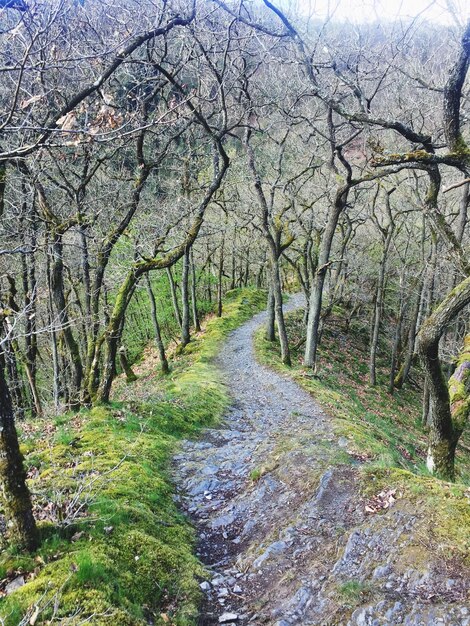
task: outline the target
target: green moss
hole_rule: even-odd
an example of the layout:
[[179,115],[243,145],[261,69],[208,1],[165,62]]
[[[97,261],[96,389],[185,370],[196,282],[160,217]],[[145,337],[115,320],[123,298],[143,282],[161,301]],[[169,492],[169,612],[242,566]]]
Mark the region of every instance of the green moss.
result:
[[[204,426],[215,422],[226,407],[228,398],[213,362],[222,342],[229,332],[264,306],[265,294],[249,289],[228,293],[223,318],[208,320],[205,332],[192,341],[184,353],[173,359],[171,376],[165,379],[157,374],[139,378],[132,388],[132,401],[123,401],[119,394],[129,394],[117,380],[115,400],[110,406],[99,406],[76,415],[63,416],[51,424],[32,422],[31,427],[37,430],[27,463],[40,472],[30,483],[39,517],[46,517],[39,524],[42,540],[38,553],[27,558],[5,550],[0,560],[0,573],[25,573],[27,584],[0,601],[0,617],[7,626],[16,626],[23,618],[29,620],[37,603],[41,612],[35,624],[45,624],[55,613],[54,622],[76,626],[89,617],[89,623],[101,626],[142,626],[150,621],[156,625],[167,623],[183,626],[195,623],[200,592],[197,580],[204,573],[194,553],[194,533],[173,502],[173,488],[169,474],[169,463],[180,439],[193,436]],[[52,438],[44,426],[56,428]]]
[[466,427],[470,410],[470,334],[465,337],[464,346],[462,352],[457,360],[456,369],[449,382],[449,391],[453,422],[458,431],[462,431]]
[[400,507],[402,502],[413,515],[419,510],[420,514],[419,518],[424,541],[428,549],[432,546],[437,553],[437,557],[447,559],[454,555],[465,564],[470,566],[470,539],[468,531],[470,527],[470,508],[468,504],[468,487],[462,485],[447,483],[428,476],[418,476],[408,471],[395,468],[389,468],[380,470],[366,466],[363,470],[361,490],[365,496],[371,496],[381,491],[392,487],[396,489],[399,496],[396,506]]
[[457,139],[457,140],[453,149],[452,154],[460,158],[470,159],[470,149],[460,132]]
[[[333,424],[335,434],[348,440],[347,450],[354,456],[366,461],[377,468],[398,467],[423,475],[428,475],[425,462],[427,447],[427,433],[421,423],[421,394],[417,389],[409,387],[401,389],[392,396],[386,392],[388,384],[388,361],[378,360],[378,385],[372,389],[368,384],[368,337],[364,338],[359,326],[352,325],[348,334],[344,333],[341,320],[344,312],[338,309],[327,322],[319,352],[319,376],[313,376],[302,365],[302,348],[293,350],[293,368],[287,368],[282,365],[278,345],[265,340],[261,328],[255,336],[255,349],[259,360],[293,378],[312,395],[334,419]],[[462,439],[463,446],[457,450],[457,480],[470,484],[470,456],[465,433]],[[302,311],[288,314],[286,320],[292,346],[303,345],[304,330],[302,320]],[[388,354],[388,347],[383,345],[383,353]],[[342,340],[339,346],[338,337]]]

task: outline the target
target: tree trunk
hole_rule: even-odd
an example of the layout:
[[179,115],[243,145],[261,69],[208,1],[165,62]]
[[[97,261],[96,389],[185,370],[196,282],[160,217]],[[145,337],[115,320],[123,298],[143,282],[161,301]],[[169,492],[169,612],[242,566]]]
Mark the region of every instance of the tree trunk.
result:
[[271,342],[275,342],[275,302],[272,281],[270,281],[268,294],[267,305],[267,311],[266,334],[266,339]]
[[126,350],[124,346],[120,346],[119,351],[119,358],[122,369],[126,376],[126,382],[129,383],[133,382],[138,379],[135,373],[134,373],[130,364],[128,360]]
[[407,350],[404,362],[397,375],[394,384],[397,389],[401,389],[403,385],[407,380],[415,357],[415,350],[417,326],[421,304],[423,285],[423,281],[420,283],[419,292],[416,297],[412,311],[408,336]]
[[5,380],[3,360],[0,356],[0,471],[1,491],[4,511],[7,523],[7,532],[13,543],[17,544],[22,549],[32,551],[36,549],[38,541],[36,526],[32,510],[32,505],[29,491],[26,482],[26,473],[15,427],[11,397]]
[[311,293],[307,326],[307,335],[304,360],[306,366],[316,370],[317,362],[318,338],[322,303],[325,280],[333,241],[340,215],[346,205],[350,188],[349,184],[339,188],[336,194],[335,202],[329,213],[327,224],[322,236],[321,241],[317,269],[313,289]]
[[388,229],[384,243],[383,252],[380,264],[378,281],[375,302],[373,320],[371,339],[369,365],[369,382],[371,386],[376,386],[376,362],[383,306],[385,282],[385,273],[388,253],[394,230],[391,224]]
[[273,258],[271,272],[272,288],[274,300],[276,322],[278,330],[279,339],[281,350],[281,358],[283,363],[290,366],[291,364],[291,360],[287,334],[285,323],[283,308],[281,284],[279,266],[279,258]]
[[236,283],[236,237],[237,233],[236,228],[233,236],[232,247],[231,270],[230,290],[231,290],[235,289]]
[[162,339],[160,326],[158,320],[156,302],[149,275],[146,273],[146,281],[151,307],[152,320],[155,334],[155,339],[160,360],[162,372],[165,374],[169,374],[169,368],[166,356],[164,344]]
[[[470,304],[470,277],[460,283],[443,301],[422,326],[418,336],[418,347],[424,370],[429,391],[430,405],[429,443],[427,465],[429,471],[446,480],[453,480],[455,475],[455,449],[463,428],[460,411],[455,405],[455,390],[451,383],[451,393],[444,378],[439,357],[439,341],[446,327],[464,307]],[[463,373],[470,365],[470,361],[463,361]],[[451,396],[454,401],[454,405],[451,410]]]
[[172,272],[171,267],[167,267],[167,273],[169,281],[171,296],[176,320],[179,327],[182,328],[182,321],[181,314],[179,306],[175,283]]
[[182,313],[181,340],[181,346],[184,347],[190,342],[190,316],[189,293],[189,270],[190,260],[189,255],[190,253],[189,248],[186,248],[183,258],[183,265],[182,276],[181,291]]
[[197,307],[197,290],[196,292],[197,282],[196,269],[194,259],[194,255],[193,248],[191,248],[191,296],[192,314],[194,327],[196,332],[201,332],[201,329]]
[[389,385],[388,392],[389,390],[390,395],[393,395],[395,390],[395,377],[398,358],[398,354],[400,345],[402,329],[404,314],[404,308],[402,300],[400,304],[399,314],[395,331],[393,344],[392,351],[390,368]]
[[52,295],[65,341],[70,354],[73,373],[72,384],[72,389],[70,390],[71,408],[78,408],[80,403],[79,394],[83,377],[83,368],[78,344],[74,338],[68,313],[64,290],[63,273],[63,252],[62,235],[53,232],[53,240],[51,246],[52,261],[51,272],[51,281]]
[[457,432],[462,433],[470,416],[470,332],[465,336],[463,349],[457,360],[456,367],[454,372],[449,381],[449,388],[451,411],[454,427]]
[[222,317],[223,301],[223,279],[224,257],[224,239],[222,239],[221,248],[220,248],[218,268],[217,289],[217,317]]
[[[36,364],[38,352],[37,341],[37,286],[35,262],[35,255],[22,254],[21,260],[22,264],[22,276],[24,299],[24,307],[26,312],[25,319],[25,354],[24,365],[30,388],[32,399],[31,409],[33,415],[42,416],[42,407],[40,398],[37,387],[36,374]],[[37,216],[34,207],[30,212],[30,218],[32,231],[31,242],[31,248],[35,250],[36,244]],[[22,237],[23,245],[27,247],[26,233],[23,233]],[[24,200],[23,207],[25,215],[27,211],[26,199]],[[23,197],[26,198],[26,192],[23,180]],[[21,227],[25,228],[24,220]]]

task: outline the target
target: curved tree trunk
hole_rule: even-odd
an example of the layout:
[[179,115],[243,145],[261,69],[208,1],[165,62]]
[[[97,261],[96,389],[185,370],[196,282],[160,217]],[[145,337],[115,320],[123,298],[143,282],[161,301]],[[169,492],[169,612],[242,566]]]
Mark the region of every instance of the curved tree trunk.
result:
[[126,351],[125,346],[120,346],[119,351],[119,358],[122,370],[125,374],[126,378],[126,382],[129,383],[133,382],[138,379],[132,368],[128,360]]
[[[464,389],[468,384],[468,375],[467,370],[470,366],[470,359],[466,358],[465,353],[457,372],[457,379],[451,380],[450,391],[443,374],[439,357],[439,341],[447,326],[466,305],[470,304],[470,277],[464,280],[449,294],[435,311],[423,324],[418,336],[418,347],[424,370],[430,399],[429,442],[427,464],[429,471],[446,480],[453,480],[455,476],[455,451],[457,443],[463,429],[462,415],[468,417],[468,410],[462,409],[459,403],[459,390],[455,388],[456,383],[464,382]],[[451,399],[454,404],[451,409]]]
[[455,429],[459,432],[463,431],[470,416],[470,333],[465,336],[463,349],[457,360],[455,371],[449,381],[449,387],[451,411]]

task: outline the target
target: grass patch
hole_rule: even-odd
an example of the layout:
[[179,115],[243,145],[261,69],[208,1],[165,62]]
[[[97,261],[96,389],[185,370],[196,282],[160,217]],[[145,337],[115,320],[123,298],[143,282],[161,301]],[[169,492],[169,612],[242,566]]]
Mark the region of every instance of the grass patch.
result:
[[[292,378],[312,395],[333,418],[333,427],[337,437],[347,441],[347,445],[337,453],[333,447],[329,462],[335,465],[353,461],[361,461],[362,471],[361,491],[366,498],[394,487],[399,495],[396,505],[419,515],[422,532],[423,551],[434,553],[439,560],[447,561],[454,556],[466,565],[470,565],[470,506],[470,452],[468,430],[464,435],[457,452],[457,484],[449,484],[430,476],[425,465],[427,434],[420,421],[421,409],[421,389],[414,387],[404,388],[391,396],[386,392],[388,372],[386,361],[379,361],[379,386],[371,388],[368,383],[368,338],[353,326],[348,334],[342,330],[341,319],[337,313],[328,320],[319,353],[320,377],[312,377],[303,365],[301,348],[293,350],[293,367],[282,365],[278,344],[266,341],[263,328],[257,332],[255,339],[257,358],[263,363]],[[291,346],[301,345],[304,333],[301,311],[287,315],[287,325]],[[353,580],[346,590],[354,595],[356,586]]]
[[406,506],[412,511],[419,512],[424,524],[424,528],[420,540],[421,546],[434,553],[444,562],[457,556],[466,566],[470,566],[470,536],[469,532],[470,524],[470,490],[465,484],[453,484],[438,480],[430,476],[420,476],[397,468],[379,469],[366,465],[363,471],[362,491],[366,495],[372,495],[387,488],[392,484],[400,495],[396,506],[401,506],[401,502],[406,502]]
[[372,592],[369,584],[358,580],[349,580],[339,585],[337,591],[339,596],[343,603],[347,605],[349,608],[353,608],[365,602]]
[[[264,306],[265,294],[249,289],[227,293],[223,317],[208,320],[202,333],[173,361],[171,376],[162,378],[154,367],[130,387],[118,380],[112,404],[51,420],[24,422],[21,436],[42,543],[37,553],[30,556],[16,554],[13,549],[4,549],[0,561],[0,575],[6,582],[22,576],[26,584],[0,601],[0,617],[6,626],[16,626],[21,623],[77,625],[86,621],[96,625],[140,626],[147,623],[183,626],[195,623],[200,592],[197,580],[204,572],[193,552],[194,533],[175,505],[168,464],[181,439],[196,435],[201,427],[216,423],[228,403],[227,396],[213,361],[228,333]],[[133,400],[122,400],[121,391],[126,387]]]
[[[387,392],[388,372],[388,363],[379,359],[378,376],[378,386],[371,388],[368,383],[368,340],[361,330],[352,325],[349,334],[343,331],[341,318],[338,314],[331,317],[327,322],[319,352],[320,373],[318,377],[312,377],[302,363],[304,330],[302,320],[302,312],[297,311],[287,316],[287,325],[291,346],[302,345],[292,351],[293,366],[289,368],[281,364],[278,344],[266,341],[262,328],[257,332],[255,340],[257,356],[261,362],[289,375],[311,394],[334,419],[334,427],[336,435],[348,440],[347,450],[378,468],[398,467],[422,475],[428,475],[425,463],[427,444],[427,434],[421,423],[421,389],[409,386],[398,391],[392,396]],[[457,475],[460,482],[470,484],[470,450],[468,446],[468,434],[464,436],[457,452]],[[382,353],[387,354],[386,346]]]

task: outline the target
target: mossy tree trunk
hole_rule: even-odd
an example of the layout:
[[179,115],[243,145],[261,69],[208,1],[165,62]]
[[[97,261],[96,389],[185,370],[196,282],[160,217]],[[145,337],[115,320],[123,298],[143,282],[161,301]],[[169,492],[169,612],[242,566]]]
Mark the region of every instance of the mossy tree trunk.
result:
[[430,404],[429,441],[427,465],[430,472],[446,480],[455,480],[455,450],[464,426],[464,421],[468,416],[468,392],[465,400],[465,389],[468,389],[468,375],[467,370],[470,365],[469,355],[465,351],[459,366],[450,383],[450,389],[444,377],[439,357],[439,341],[447,326],[470,302],[470,276],[455,288],[423,324],[418,336],[418,347],[425,374]]
[[125,346],[120,346],[119,351],[119,358],[122,370],[125,374],[127,383],[133,382],[138,379],[136,375],[133,371],[128,359],[126,351]]
[[22,549],[33,551],[37,546],[38,540],[36,526],[32,510],[32,505],[29,491],[26,482],[26,473],[15,427],[11,396],[4,375],[4,363],[3,358],[0,354],[0,478],[3,507],[7,523],[7,532],[12,542],[16,544]]
[[229,160],[221,143],[217,141],[215,146],[216,150],[214,157],[214,178],[198,208],[192,223],[183,241],[168,253],[157,257],[135,262],[128,272],[118,292],[105,330],[98,339],[94,359],[94,367],[91,375],[92,379],[98,370],[101,348],[105,345],[105,352],[103,372],[98,390],[92,397],[94,402],[108,402],[115,373],[115,362],[117,350],[117,345],[120,336],[119,332],[132,293],[139,279],[151,271],[169,268],[188,253],[198,235],[204,219],[205,212],[213,196],[221,184],[229,165]]
[[449,389],[451,410],[453,422],[457,431],[461,433],[464,429],[470,416],[470,333],[465,336],[463,349],[457,360],[455,371],[449,381]]

